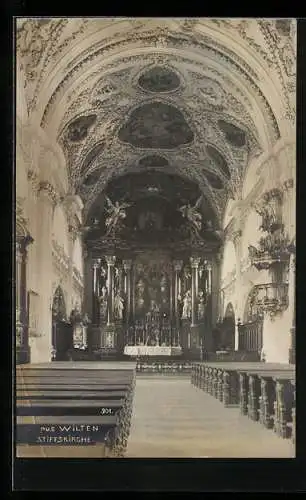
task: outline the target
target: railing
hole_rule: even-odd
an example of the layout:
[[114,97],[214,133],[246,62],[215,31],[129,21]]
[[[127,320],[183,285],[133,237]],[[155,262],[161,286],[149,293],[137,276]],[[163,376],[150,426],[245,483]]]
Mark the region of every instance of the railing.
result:
[[269,313],[271,316],[281,312],[288,307],[288,283],[267,283],[255,286],[256,296],[256,302],[258,306],[260,306],[265,313]]
[[238,348],[239,346],[239,351],[243,351],[252,352],[256,351],[259,352],[262,350],[263,340],[262,329],[263,331],[263,323],[261,319],[256,320],[256,321],[244,324],[238,324],[239,343]]

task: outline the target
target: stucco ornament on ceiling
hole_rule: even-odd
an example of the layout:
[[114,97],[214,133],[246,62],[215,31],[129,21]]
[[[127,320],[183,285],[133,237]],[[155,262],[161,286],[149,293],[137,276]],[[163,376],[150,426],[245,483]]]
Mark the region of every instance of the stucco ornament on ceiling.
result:
[[[143,20],[123,19],[54,19],[45,21],[31,19],[20,24],[17,34],[17,50],[18,62],[26,78],[25,94],[30,111],[39,110],[41,127],[55,135],[65,154],[72,192],[82,192],[85,214],[113,176],[151,167],[155,156],[155,167],[174,171],[198,183],[202,192],[221,218],[227,199],[239,191],[249,157],[262,151],[265,147],[263,133],[271,146],[280,138],[279,125],[262,77],[269,74],[285,107],[285,116],[294,121],[294,105],[288,91],[294,96],[295,62],[295,44],[294,22],[280,23],[273,20],[179,19]],[[258,125],[258,115],[265,121],[265,128]],[[89,126],[85,121],[95,116]],[[164,162],[156,158],[166,158]]]

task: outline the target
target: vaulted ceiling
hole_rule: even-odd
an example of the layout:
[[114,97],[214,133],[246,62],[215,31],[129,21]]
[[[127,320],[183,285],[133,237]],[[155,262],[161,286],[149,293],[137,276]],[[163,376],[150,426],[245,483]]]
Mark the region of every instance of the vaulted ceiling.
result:
[[294,100],[295,86],[295,23],[289,20],[192,19],[66,18],[22,20],[17,22],[17,60],[25,79],[25,91],[29,116],[34,117],[49,137],[60,145],[64,153],[69,174],[70,191],[82,197],[87,215],[109,183],[119,176],[153,170],[159,174],[180,176],[197,184],[207,203],[220,222],[228,197],[239,197],[246,167],[251,158],[272,147],[281,135],[287,133],[283,128],[283,118],[293,123],[295,118]]

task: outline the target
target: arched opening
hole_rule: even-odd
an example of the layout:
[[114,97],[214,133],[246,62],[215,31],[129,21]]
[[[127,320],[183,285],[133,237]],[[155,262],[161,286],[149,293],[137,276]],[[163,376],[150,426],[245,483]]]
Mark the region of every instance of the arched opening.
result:
[[235,316],[234,309],[232,303],[228,303],[225,313],[222,325],[221,339],[221,343],[220,348],[226,350],[230,350],[230,351],[234,350],[235,340]]
[[53,350],[52,361],[63,361],[68,359],[68,352],[72,345],[72,329],[70,324],[67,319],[67,315],[64,294],[62,288],[58,286],[54,294],[52,304],[52,344]]

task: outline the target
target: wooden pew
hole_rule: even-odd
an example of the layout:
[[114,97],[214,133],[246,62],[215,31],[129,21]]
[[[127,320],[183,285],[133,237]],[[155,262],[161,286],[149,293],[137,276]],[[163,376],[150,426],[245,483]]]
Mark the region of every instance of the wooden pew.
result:
[[240,410],[243,415],[247,415],[254,421],[259,421],[268,428],[273,428],[280,437],[291,437],[295,442],[295,366],[287,364],[255,362],[233,362],[219,363],[194,363],[192,367],[192,383],[196,386],[220,400],[225,406],[240,405]]
[[285,438],[291,437],[292,431],[288,424],[293,423],[292,412],[294,406],[295,394],[294,396],[293,386],[291,382],[294,378],[294,374],[283,373],[279,374],[280,373],[273,375],[273,380],[276,385],[276,397],[274,407],[274,422],[273,429],[280,437]]
[[[284,373],[286,377],[294,373],[294,368],[290,365],[264,363],[259,367],[252,367],[238,368],[239,379],[240,383],[240,410],[242,414],[247,415],[253,420],[259,420],[260,414],[260,399],[262,396],[262,413],[264,414],[266,410],[264,408],[267,404],[270,409],[271,401],[266,401],[273,396],[273,387],[270,382],[269,387],[265,386],[267,380],[275,375]],[[262,420],[266,420],[266,416],[262,416]],[[269,393],[265,392],[269,389]],[[260,380],[261,377],[262,383]]]
[[[118,420],[117,416],[105,417],[87,417],[85,422],[83,416],[17,416],[16,440],[18,441],[16,453],[18,457],[35,457],[40,456],[58,458],[83,458],[88,457],[101,458],[113,456],[113,451],[116,446],[116,432],[118,425]],[[87,427],[87,432],[85,436],[80,437],[81,427],[85,423]],[[60,430],[64,425],[66,430],[65,432]],[[68,441],[62,441],[66,438]],[[77,442],[78,439],[83,441]]]
[[[123,456],[125,450],[130,429],[135,381],[135,370],[121,370],[119,374],[114,370],[78,370],[74,367],[66,370],[44,368],[34,369],[17,370],[17,430],[26,431],[19,426],[30,422],[37,427],[28,432],[37,433],[41,424],[59,425],[63,422],[69,424],[79,423],[91,425],[92,417],[100,426],[105,432],[97,444],[80,446],[70,446],[48,445],[43,451],[37,449],[37,444],[30,445],[18,444],[17,449],[25,456],[34,456],[35,452],[34,447],[38,450],[38,455],[45,454],[44,456],[98,456]],[[31,419],[26,422],[19,419]],[[108,428],[111,418],[111,428]]]
[[261,364],[257,362],[246,363],[248,362],[217,362],[213,363],[202,363],[194,364],[193,369],[193,379],[195,384],[203,390],[223,402],[225,406],[238,405],[239,403],[239,377],[237,371],[238,368],[248,366],[258,366]]
[[105,399],[98,400],[96,399],[90,399],[86,400],[74,399],[65,400],[61,399],[33,399],[31,396],[31,399],[17,399],[16,406],[16,412],[17,416],[68,416],[72,415],[83,416],[105,416],[103,415],[111,416],[115,415],[124,406],[124,399],[113,400]]

